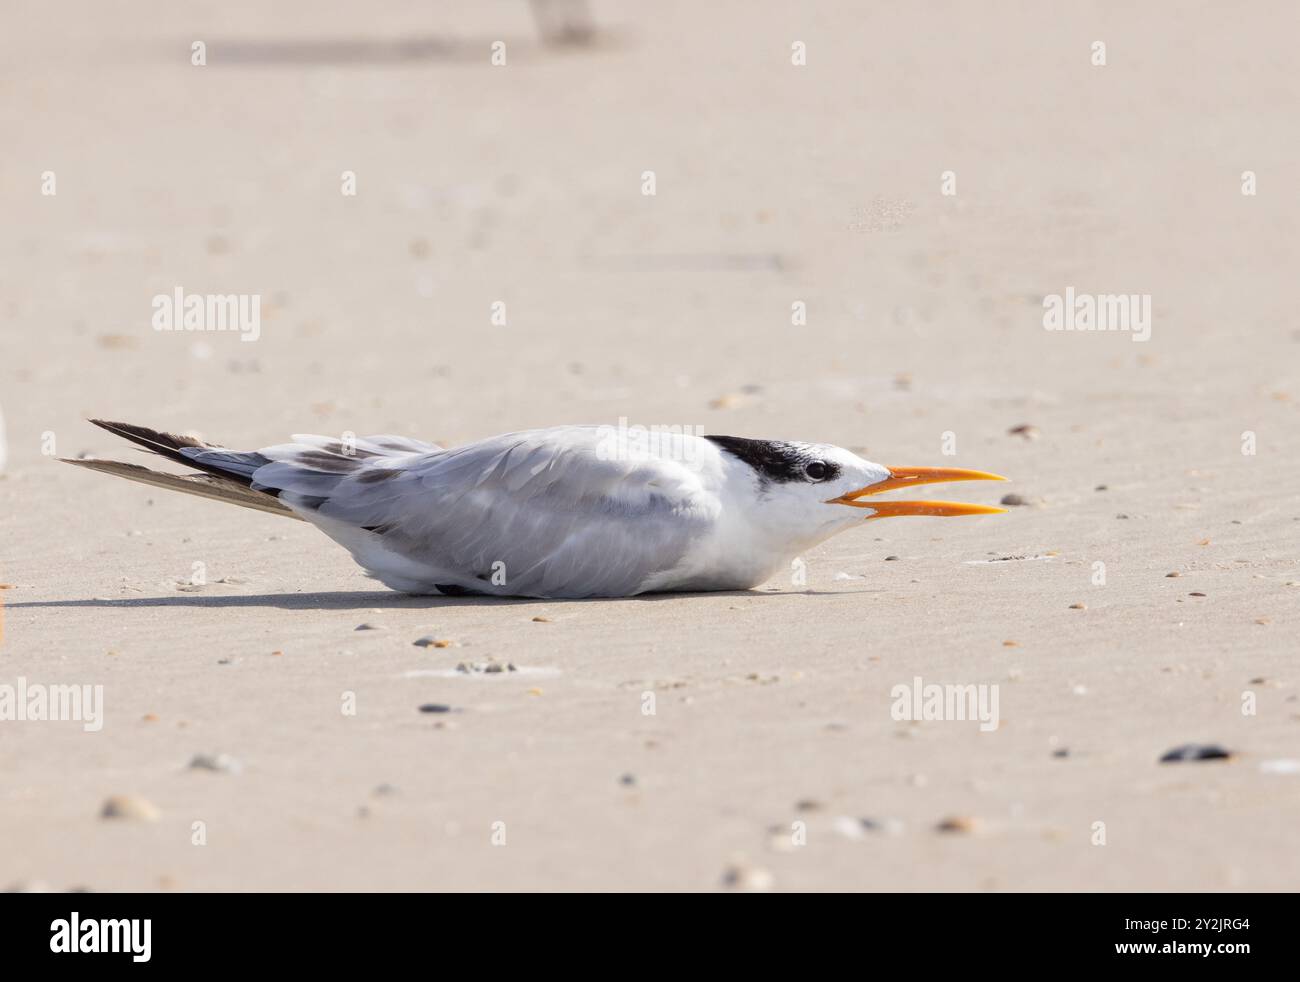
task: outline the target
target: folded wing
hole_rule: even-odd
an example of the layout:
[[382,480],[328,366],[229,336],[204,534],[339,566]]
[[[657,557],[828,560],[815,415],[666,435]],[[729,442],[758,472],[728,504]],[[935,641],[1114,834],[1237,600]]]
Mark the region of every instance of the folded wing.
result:
[[390,452],[359,460],[338,460],[310,439],[258,451],[268,461],[251,472],[252,487],[276,490],[280,501],[346,546],[363,567],[392,587],[413,592],[461,592],[548,597],[616,596],[633,594],[653,575],[673,568],[716,516],[717,498],[704,492],[698,470],[658,454],[630,452],[603,454],[600,428],[572,426],[508,434],[452,450]]

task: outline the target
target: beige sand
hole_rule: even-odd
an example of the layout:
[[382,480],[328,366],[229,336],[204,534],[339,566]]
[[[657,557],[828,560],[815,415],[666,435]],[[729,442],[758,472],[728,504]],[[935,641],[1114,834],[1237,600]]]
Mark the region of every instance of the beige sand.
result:
[[[64,889],[717,889],[734,863],[742,885],[797,889],[1294,889],[1300,886],[1300,774],[1270,773],[1266,762],[1300,758],[1296,655],[1300,607],[1300,330],[1292,304],[1298,256],[1296,14],[1285,1],[1218,13],[1185,5],[973,4],[595,3],[598,44],[546,49],[524,5],[242,3],[21,5],[0,37],[0,397],[10,445],[0,496],[1,682],[103,684],[106,724],[0,721],[0,882]],[[835,441],[882,461],[998,470],[1015,484],[958,486],[950,496],[989,502],[1012,490],[1039,504],[987,519],[880,521],[807,554],[807,585],[780,578],[754,593],[575,603],[412,599],[381,591],[311,527],[87,474],[42,454],[141,457],[82,420],[92,414],[196,432],[237,447],[267,445],[296,432],[406,433],[453,444],[512,429],[570,421],[700,425],[708,432]],[[150,298],[175,289],[262,295],[262,338],[153,332]],[[1040,298],[1066,290],[1152,295],[1153,337],[1044,331]],[[892,720],[890,689],[914,679],[999,685],[1002,726]],[[1162,752],[1189,741],[1222,743],[1233,761],[1159,765]],[[110,794],[140,795],[159,810],[156,822],[99,818]],[[492,659],[539,671],[455,678],[431,673]],[[233,754],[241,774],[188,770],[196,753]],[[882,827],[853,839],[841,817],[870,817]],[[936,832],[947,817],[973,818],[970,831]],[[191,41],[207,41],[207,66],[190,65]],[[507,42],[506,67],[488,64],[493,40]],[[357,173],[358,195],[340,194],[342,171]],[[1107,42],[1107,65],[1089,64],[1094,40]],[[792,42],[806,42],[807,66],[791,66]],[[1240,193],[1244,170],[1257,172],[1258,195]],[[507,302],[507,326],[488,320],[495,300]],[[182,589],[201,562],[207,585]]]

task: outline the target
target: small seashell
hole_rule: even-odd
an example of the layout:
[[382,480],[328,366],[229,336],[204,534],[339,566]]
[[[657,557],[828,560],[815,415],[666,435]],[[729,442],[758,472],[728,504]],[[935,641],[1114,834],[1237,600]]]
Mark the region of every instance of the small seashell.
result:
[[767,870],[745,864],[734,864],[725,870],[722,879],[722,884],[725,888],[745,892],[765,892],[772,889],[775,881],[773,875]]
[[935,830],[942,833],[970,834],[977,830],[979,824],[977,820],[970,816],[949,816],[936,824]]
[[242,773],[243,767],[242,763],[234,757],[224,754],[198,754],[193,757],[188,765],[190,769],[236,774]]
[[735,409],[746,405],[752,400],[744,394],[738,393],[728,393],[709,401],[708,406],[712,409]]
[[158,820],[160,813],[156,806],[144,798],[131,795],[114,795],[106,799],[102,807],[100,815],[105,819],[119,819],[154,822]]
[[6,887],[2,892],[12,894],[41,894],[53,892],[46,882],[38,880],[25,880],[13,883]]
[[414,641],[412,645],[425,648],[429,647],[444,648],[450,647],[453,642],[447,639],[438,639],[431,636],[424,636]]
[[831,825],[835,831],[846,839],[855,840],[863,838],[866,833],[882,833],[892,836],[902,835],[904,828],[903,824],[900,820],[892,818],[880,820],[864,817],[838,816]]
[[129,335],[108,333],[96,336],[100,346],[110,350],[133,349],[138,347],[138,339]]
[[1265,773],[1284,775],[1300,774],[1300,759],[1274,759],[1261,761],[1259,765],[1260,772]]

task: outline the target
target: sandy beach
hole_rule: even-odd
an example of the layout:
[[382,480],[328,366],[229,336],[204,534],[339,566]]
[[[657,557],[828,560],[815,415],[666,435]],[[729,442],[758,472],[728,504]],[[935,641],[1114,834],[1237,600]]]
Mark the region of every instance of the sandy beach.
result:
[[[591,38],[546,44],[527,4],[149,3],[20,5],[0,37],[0,405],[8,455],[0,481],[0,684],[102,686],[102,723],[0,719],[0,889],[230,890],[1300,890],[1300,324],[1293,305],[1300,221],[1294,5],[1069,4],[593,3]],[[572,422],[700,427],[703,433],[833,442],[884,464],[959,466],[1006,474],[1009,485],[961,485],[958,498],[990,504],[1019,495],[1003,516],[875,521],[803,555],[801,566],[753,591],[574,602],[407,596],[385,590],[312,526],[112,479],[58,462],[82,455],[148,462],[86,418],[122,419],[250,450],[302,433],[400,434],[454,446],[502,432]],[[175,292],[259,297],[259,334],[154,330],[153,298]],[[997,687],[999,721],[895,719],[892,691],[915,682]],[[1045,301],[1067,293],[1148,298],[1149,338],[1134,330],[1045,330]],[[1228,758],[1159,762],[1182,745],[1224,748]],[[127,817],[102,817],[113,796],[128,796]]]

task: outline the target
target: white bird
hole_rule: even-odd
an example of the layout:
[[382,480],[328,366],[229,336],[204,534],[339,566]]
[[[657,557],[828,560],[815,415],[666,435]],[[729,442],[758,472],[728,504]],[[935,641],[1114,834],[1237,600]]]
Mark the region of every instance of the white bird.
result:
[[310,522],[347,549],[365,572],[395,590],[416,594],[519,596],[541,598],[620,597],[652,592],[750,589],[768,579],[809,548],[866,520],[904,515],[945,516],[995,514],[1003,508],[934,501],[865,500],[881,492],[944,481],[1006,480],[994,474],[957,468],[884,467],[833,445],[652,432],[650,440],[611,426],[563,426],[504,434],[450,450],[402,437],[377,436],[345,440],[297,434],[292,442],[246,453],[130,424],[91,420],[101,427],[203,474],[181,476],[112,461],[68,460],[80,466]]

